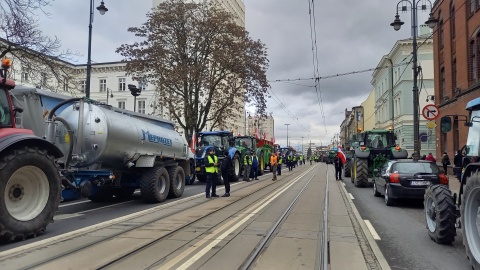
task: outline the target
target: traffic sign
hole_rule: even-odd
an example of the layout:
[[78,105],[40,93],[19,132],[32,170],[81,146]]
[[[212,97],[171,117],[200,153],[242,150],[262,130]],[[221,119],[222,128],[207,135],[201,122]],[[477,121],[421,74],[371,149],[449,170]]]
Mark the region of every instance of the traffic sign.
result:
[[437,126],[435,122],[431,121],[429,121],[429,123],[428,121],[426,125],[427,127],[427,128],[431,130],[432,129],[433,129]]
[[440,111],[438,107],[436,105],[432,104],[427,104],[422,110],[422,114],[426,120],[435,120],[439,115]]

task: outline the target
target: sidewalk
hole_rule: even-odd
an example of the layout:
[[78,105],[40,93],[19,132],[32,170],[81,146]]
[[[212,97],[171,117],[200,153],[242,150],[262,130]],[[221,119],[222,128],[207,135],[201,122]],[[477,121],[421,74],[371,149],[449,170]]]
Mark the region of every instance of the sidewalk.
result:
[[343,181],[336,181],[333,172],[329,171],[328,179],[329,183],[329,198],[328,221],[329,244],[330,250],[330,269],[335,270],[356,269],[354,270],[373,269],[378,269],[389,270],[390,268],[387,262],[360,215],[349,196],[344,186]]

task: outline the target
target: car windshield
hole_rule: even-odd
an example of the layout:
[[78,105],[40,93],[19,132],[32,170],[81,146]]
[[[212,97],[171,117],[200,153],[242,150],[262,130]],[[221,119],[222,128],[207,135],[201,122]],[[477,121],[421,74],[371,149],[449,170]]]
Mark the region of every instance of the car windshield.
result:
[[386,133],[368,133],[366,140],[366,145],[367,147],[376,148],[382,148],[390,146],[395,144],[394,139],[393,141],[392,133],[388,132],[384,132]]
[[222,145],[222,137],[217,135],[205,135],[201,137],[200,142],[200,146],[217,146],[217,147]]
[[12,125],[8,99],[7,97],[7,93],[5,91],[1,90],[0,91],[0,126],[4,127],[6,126],[10,126]]
[[433,163],[427,162],[399,162],[394,164],[392,168],[392,172],[399,173],[411,174],[420,173],[431,173],[435,174],[440,172],[438,166]]
[[466,156],[480,156],[479,146],[480,142],[479,140],[480,136],[480,111],[473,111],[472,113],[471,122],[472,120],[472,125],[469,129],[468,133],[468,137],[466,145]]
[[235,145],[237,146],[241,146],[247,148],[252,148],[252,139],[250,138],[236,138],[235,141]]

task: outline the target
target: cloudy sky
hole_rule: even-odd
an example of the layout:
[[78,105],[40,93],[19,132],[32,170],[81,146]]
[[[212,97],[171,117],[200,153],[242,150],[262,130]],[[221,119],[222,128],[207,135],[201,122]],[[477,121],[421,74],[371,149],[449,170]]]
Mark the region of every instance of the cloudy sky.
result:
[[[265,43],[269,53],[270,67],[267,74],[272,86],[267,111],[272,112],[275,119],[275,138],[280,144],[286,145],[287,123],[290,145],[297,147],[304,136],[304,143],[310,140],[318,145],[330,143],[335,134],[339,132],[345,109],[360,105],[367,97],[372,87],[370,83],[372,72],[367,72],[321,80],[316,93],[313,80],[296,81],[296,79],[314,77],[309,5],[315,4],[315,22],[318,58],[318,72],[321,77],[375,68],[383,55],[387,54],[398,39],[409,38],[411,29],[410,12],[399,15],[406,24],[397,33],[389,24],[393,21],[398,1],[386,0],[321,0],[244,0],[246,8],[246,27],[252,37]],[[135,38],[127,31],[128,27],[141,25],[146,19],[145,14],[152,8],[152,0],[104,0],[106,7],[110,10],[102,17],[96,11],[93,25],[92,60],[98,62],[119,61],[122,57],[114,52],[120,44],[133,42]],[[78,53],[77,63],[85,63],[87,53],[89,0],[56,0],[45,10],[50,13],[50,17],[39,16],[41,29],[48,35],[56,35],[62,42],[63,48]],[[429,17],[427,12],[420,12],[419,22],[423,23]],[[277,80],[291,80],[291,82],[273,82]],[[96,0],[95,7],[101,2]]]

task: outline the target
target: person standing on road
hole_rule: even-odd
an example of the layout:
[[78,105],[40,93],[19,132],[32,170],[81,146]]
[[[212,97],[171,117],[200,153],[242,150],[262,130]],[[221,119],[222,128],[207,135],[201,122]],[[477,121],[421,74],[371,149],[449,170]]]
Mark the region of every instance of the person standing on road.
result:
[[276,155],[276,153],[272,153],[270,159],[270,165],[272,169],[273,176],[272,181],[276,181],[277,179],[277,171],[278,159]]
[[310,164],[311,166],[314,158],[313,154],[311,157],[310,155],[309,161],[310,159]]
[[287,162],[288,170],[291,171],[292,171],[293,167],[293,157],[290,155],[288,155],[287,158]]
[[281,174],[283,159],[284,159],[280,153],[277,153],[278,158],[277,171],[277,175],[280,176]]
[[436,159],[433,157],[432,153],[429,153],[426,157],[425,161],[426,160],[434,163],[436,163]]
[[336,180],[342,180],[342,174],[343,164],[341,159],[336,155],[333,160],[333,161],[335,168],[335,174]]
[[461,150],[457,150],[457,151],[454,157],[454,171],[458,180],[460,181],[461,177],[462,165],[462,155]]
[[229,155],[228,151],[224,151],[226,152],[224,153],[225,157],[222,162],[221,168],[221,172],[224,183],[225,189],[225,194],[221,196],[223,197],[229,197],[230,195],[230,182],[232,181],[233,177],[233,163],[231,158]]
[[[207,177],[206,178],[206,188],[205,190],[206,194],[206,198],[216,197],[220,197],[216,194],[216,186],[218,178],[218,158],[215,154],[212,146],[209,151],[209,156],[208,154],[205,158],[205,169]],[[211,188],[211,192],[210,194],[210,190]]]
[[244,170],[243,181],[251,182],[250,181],[250,177],[249,179],[251,166],[252,165],[252,161],[251,152],[247,151],[244,157]]
[[448,155],[447,152],[444,152],[441,160],[444,171],[444,172],[447,176],[447,173],[448,165],[450,165],[450,160]]
[[253,152],[252,160],[251,171],[251,176],[252,174],[251,180],[260,180],[257,177],[259,166],[259,162],[255,152]]

